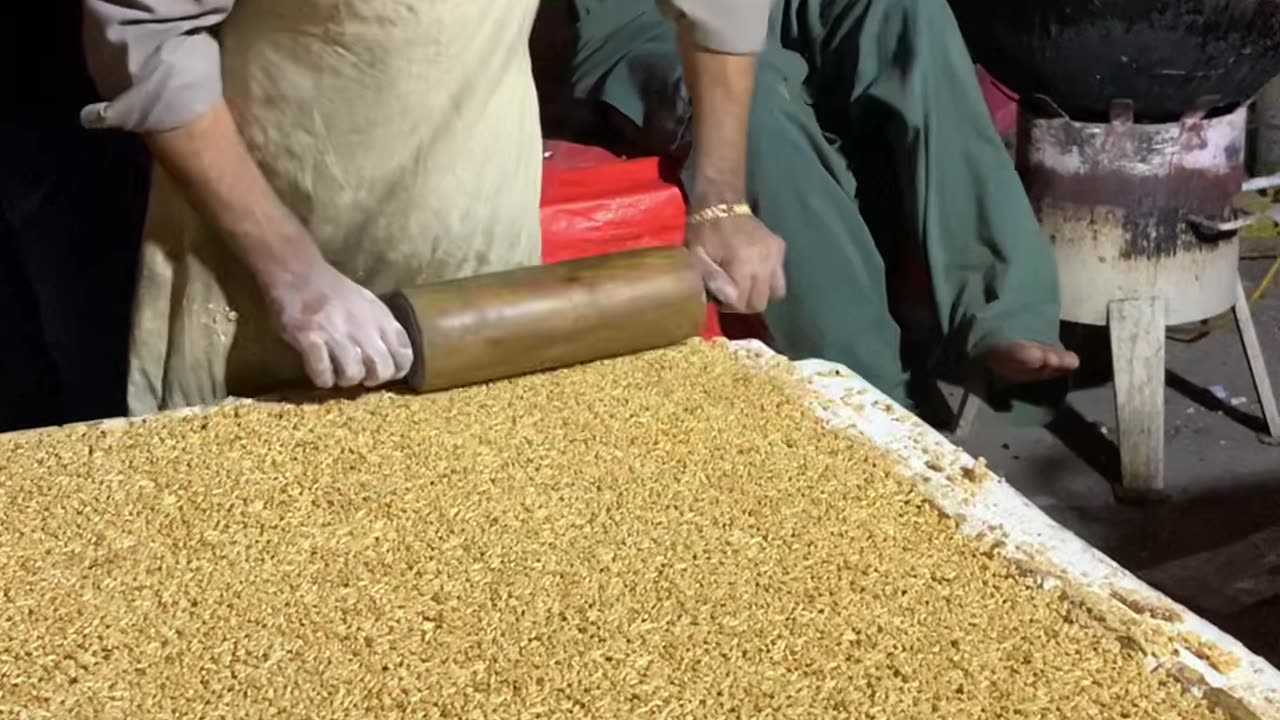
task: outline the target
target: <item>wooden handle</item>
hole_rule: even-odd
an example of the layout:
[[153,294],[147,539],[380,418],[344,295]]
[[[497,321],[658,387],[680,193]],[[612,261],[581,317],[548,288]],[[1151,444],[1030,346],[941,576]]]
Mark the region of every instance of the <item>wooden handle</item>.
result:
[[424,392],[452,388],[629,354],[671,345],[698,335],[705,317],[706,298],[700,273],[685,248],[660,248],[635,251],[448,281],[394,293],[386,302],[413,342],[415,361],[405,382],[414,390]]

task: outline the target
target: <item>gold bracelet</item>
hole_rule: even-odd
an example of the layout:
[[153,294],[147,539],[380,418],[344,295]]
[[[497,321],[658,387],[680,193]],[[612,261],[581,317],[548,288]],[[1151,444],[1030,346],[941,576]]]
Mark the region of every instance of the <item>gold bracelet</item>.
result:
[[744,202],[723,203],[710,206],[690,214],[687,219],[688,224],[703,224],[711,221],[736,217],[753,216],[753,212],[750,206]]

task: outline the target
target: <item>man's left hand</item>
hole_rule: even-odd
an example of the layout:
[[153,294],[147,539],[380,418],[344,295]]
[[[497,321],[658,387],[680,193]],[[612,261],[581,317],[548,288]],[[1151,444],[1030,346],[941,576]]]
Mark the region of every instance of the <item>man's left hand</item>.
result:
[[735,313],[754,314],[762,312],[771,300],[782,299],[786,290],[783,266],[785,253],[785,243],[755,217],[743,216],[718,219],[703,223],[690,224],[687,230],[687,245],[701,267],[707,289],[721,304],[724,310]]

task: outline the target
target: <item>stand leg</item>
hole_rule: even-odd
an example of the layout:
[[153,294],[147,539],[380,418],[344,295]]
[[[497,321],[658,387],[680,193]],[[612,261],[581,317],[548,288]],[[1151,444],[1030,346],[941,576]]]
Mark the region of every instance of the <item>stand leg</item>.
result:
[[952,439],[960,440],[966,437],[974,426],[980,408],[979,401],[970,390],[965,389],[960,398],[955,413],[955,422],[951,434]]
[[1165,498],[1163,474],[1164,444],[1165,314],[1163,297],[1112,301],[1108,309],[1108,320],[1114,376],[1115,398],[1123,482],[1117,493],[1121,500],[1136,502],[1158,501]]
[[1234,311],[1237,327],[1260,404],[1262,408],[1267,430],[1260,438],[1269,444],[1280,444],[1280,414],[1264,361],[1261,347],[1252,318],[1247,296],[1242,285],[1238,281],[1237,288],[1237,296]]

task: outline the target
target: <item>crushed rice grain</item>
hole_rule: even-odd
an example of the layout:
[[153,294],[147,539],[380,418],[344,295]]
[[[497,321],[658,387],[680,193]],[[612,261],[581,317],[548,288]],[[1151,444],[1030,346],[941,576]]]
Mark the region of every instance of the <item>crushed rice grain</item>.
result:
[[194,417],[161,418],[118,431],[78,427],[0,440],[0,716],[65,717],[632,717],[1073,718],[1213,718],[1219,714],[1158,674],[1063,595],[1037,591],[1005,563],[987,556],[921,499],[880,449],[824,430],[785,380],[745,370],[721,346],[693,345],[428,398],[384,394],[308,407],[241,405]]

